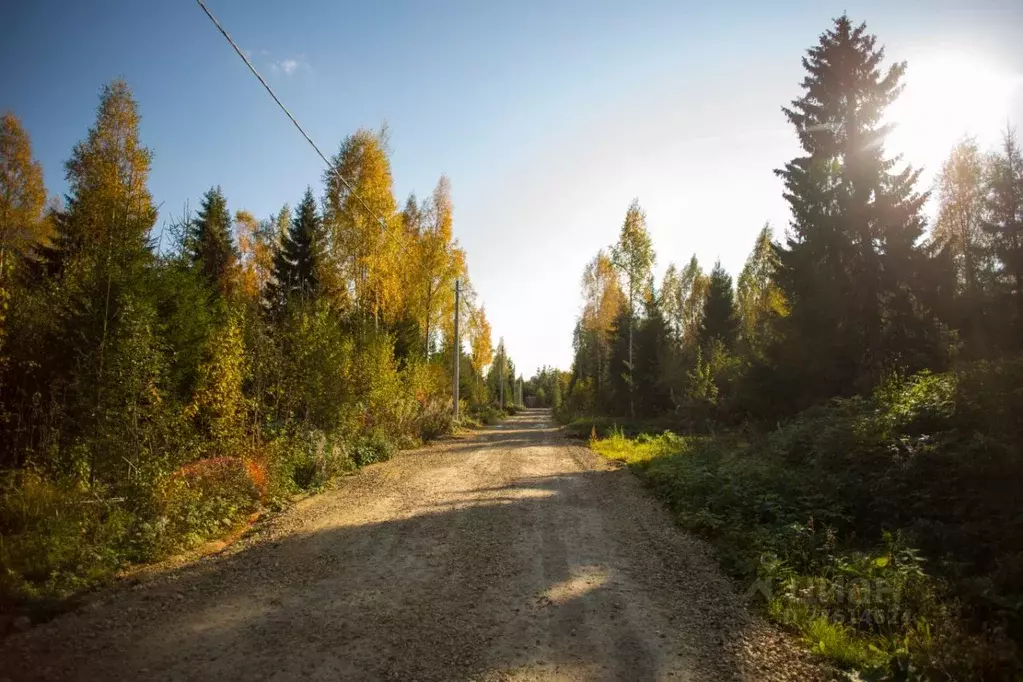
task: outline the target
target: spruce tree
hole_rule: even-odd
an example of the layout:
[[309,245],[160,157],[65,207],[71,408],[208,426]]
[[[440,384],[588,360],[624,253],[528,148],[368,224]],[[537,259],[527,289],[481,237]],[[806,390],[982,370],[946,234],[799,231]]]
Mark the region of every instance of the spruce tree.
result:
[[896,171],[897,158],[885,157],[883,142],[891,126],[882,122],[885,108],[897,98],[906,63],[897,63],[883,70],[884,51],[862,23],[857,27],[843,14],[802,59],[807,74],[802,83],[803,95],[782,111],[795,128],[804,152],[776,172],[783,180],[793,218],[786,246],[780,250],[779,282],[791,308],[780,349],[784,372],[794,373],[802,404],[833,395],[867,389],[886,363],[896,359],[912,366],[928,348],[929,335],[912,292],[921,255],[915,244],[925,225],[920,210],[927,196],[914,190],[919,172],[908,166]]
[[276,286],[276,295],[281,302],[296,293],[306,296],[315,296],[319,288],[319,277],[323,254],[323,245],[322,223],[311,188],[307,188],[306,192],[296,209],[287,231],[274,257],[273,276]]
[[650,284],[650,294],[644,301],[645,314],[636,331],[635,366],[635,382],[638,388],[637,394],[641,412],[645,415],[654,416],[664,412],[671,406],[664,378],[664,362],[669,350],[669,329],[662,311],[658,294]]
[[221,296],[226,297],[231,293],[233,271],[237,258],[231,232],[231,217],[222,189],[218,186],[209,189],[203,196],[198,214],[189,224],[185,247],[193,262],[198,268],[209,285]]
[[704,305],[700,329],[701,346],[706,349],[715,341],[720,342],[725,349],[730,351],[734,348],[738,333],[738,320],[735,309],[734,296],[731,277],[718,261],[711,272],[708,290]]

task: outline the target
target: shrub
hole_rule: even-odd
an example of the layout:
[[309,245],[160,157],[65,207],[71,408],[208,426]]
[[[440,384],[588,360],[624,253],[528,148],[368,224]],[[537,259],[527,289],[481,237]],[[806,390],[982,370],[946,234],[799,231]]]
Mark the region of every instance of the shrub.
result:
[[[1023,464],[1014,409],[1021,408],[1019,362],[973,364],[953,373],[887,377],[873,397],[840,399],[808,410],[769,434],[728,433],[712,437],[680,438],[666,434],[631,437],[621,430],[592,443],[598,453],[631,463],[656,493],[665,500],[682,526],[712,541],[724,568],[746,584],[766,587],[764,606],[771,616],[798,629],[815,651],[873,676],[903,678],[911,673],[946,678],[1010,679],[1022,671],[1018,645],[1023,636],[1023,520],[1016,499],[1023,486]],[[989,409],[999,415],[996,423],[987,423]],[[589,422],[595,434],[602,424]]]
[[238,514],[252,512],[265,492],[265,472],[259,464],[236,457],[223,456],[196,461],[177,470],[169,477],[163,492],[163,515],[171,538],[181,538],[187,546],[205,539],[231,525]]

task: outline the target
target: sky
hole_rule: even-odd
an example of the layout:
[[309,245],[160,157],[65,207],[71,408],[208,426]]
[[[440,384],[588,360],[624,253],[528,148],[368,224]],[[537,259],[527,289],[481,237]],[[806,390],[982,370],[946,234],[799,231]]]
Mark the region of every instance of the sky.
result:
[[[789,217],[774,170],[800,152],[780,107],[800,95],[801,57],[842,11],[877,35],[889,59],[910,62],[892,145],[925,170],[920,189],[927,189],[941,160],[961,134],[973,133],[984,148],[996,143],[999,127],[1023,124],[1023,4],[1013,0],[921,1],[690,2],[664,1],[379,2],[206,0],[209,7],[326,154],[333,154],[344,137],[361,127],[389,129],[396,198],[428,195],[442,173],[451,178],[456,238],[466,251],[470,276],[498,337],[527,379],[540,364],[570,368],[572,330],[580,308],[579,282],[585,263],[616,239],[629,202],[640,199],[657,254],[656,275],[695,254],[708,271],[716,259],[736,275],[765,220],[781,235]],[[0,110],[13,110],[28,130],[52,195],[64,192],[63,163],[93,121],[101,85],[124,76],[141,104],[143,140],[155,153],[149,188],[161,207],[160,224],[178,217],[212,185],[221,185],[232,210],[247,209],[260,218],[299,200],[307,184],[321,189],[322,164],[194,2],[92,1],[10,3],[3,12],[8,29],[0,46]]]

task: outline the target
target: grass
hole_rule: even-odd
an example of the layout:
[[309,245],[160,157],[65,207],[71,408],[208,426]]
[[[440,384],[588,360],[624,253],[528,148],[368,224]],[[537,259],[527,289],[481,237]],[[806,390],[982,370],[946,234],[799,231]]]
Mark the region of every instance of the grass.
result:
[[678,426],[675,421],[662,419],[644,420],[639,420],[627,418],[595,416],[596,417],[581,417],[571,420],[564,426],[566,434],[570,437],[582,439],[591,439],[595,437],[605,438],[617,434],[633,438],[644,435],[649,436],[662,434],[673,429],[677,430]]
[[646,463],[656,458],[665,456],[685,448],[685,441],[680,437],[670,432],[655,437],[648,434],[642,434],[635,438],[629,438],[620,430],[614,430],[605,438],[596,438],[591,440],[591,448],[603,457],[632,465]]

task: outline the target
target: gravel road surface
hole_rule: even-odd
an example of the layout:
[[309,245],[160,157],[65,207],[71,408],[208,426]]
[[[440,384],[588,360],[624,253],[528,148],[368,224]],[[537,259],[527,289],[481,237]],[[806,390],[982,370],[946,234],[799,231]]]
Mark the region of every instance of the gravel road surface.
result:
[[812,680],[824,675],[779,632],[745,612],[735,586],[722,577],[705,545],[674,528],[669,516],[633,477],[551,428],[549,411],[529,410],[496,427],[399,455],[343,480],[334,490],[302,501],[221,552],[100,593],[80,609],[8,639],[0,647],[0,679],[145,680]]

